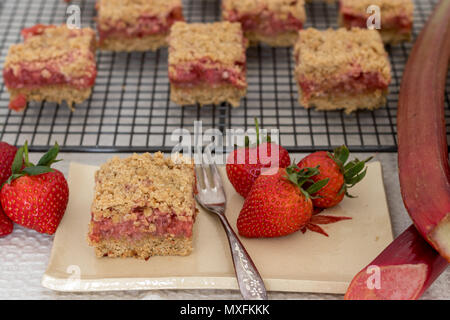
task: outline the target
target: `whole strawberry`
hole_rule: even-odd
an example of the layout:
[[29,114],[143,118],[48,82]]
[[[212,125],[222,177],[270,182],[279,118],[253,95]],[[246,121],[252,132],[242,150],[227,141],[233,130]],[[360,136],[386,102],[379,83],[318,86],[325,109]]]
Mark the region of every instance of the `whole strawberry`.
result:
[[0,187],[11,175],[11,168],[17,149],[15,146],[12,146],[5,142],[0,142]]
[[322,151],[316,152],[309,155],[303,159],[298,163],[298,168],[318,167],[320,172],[318,175],[311,177],[314,182],[329,178],[328,184],[314,194],[313,205],[318,208],[329,208],[334,206],[341,202],[345,195],[352,197],[347,190],[355,185],[365,177],[367,169],[364,164],[372,159],[371,157],[363,161],[356,159],[346,163],[349,157],[349,151],[346,146],[342,146],[335,149],[333,153]]
[[63,174],[57,170],[50,168],[51,164],[57,161],[56,159],[59,149],[57,144],[46,153],[39,161],[36,166],[28,161],[28,153],[27,144],[17,151],[12,167],[12,174],[3,187],[0,193],[0,202],[7,216],[16,223],[28,228],[33,229],[41,233],[54,234],[65,212],[68,200],[69,191],[68,186]]
[[300,170],[295,166],[291,166],[287,168],[280,168],[275,174],[269,175],[260,175],[254,183],[245,201],[237,221],[237,226],[239,234],[246,237],[276,237],[290,234],[305,227],[311,219],[313,211],[313,205],[308,193],[314,193],[326,184],[328,180],[320,181],[310,186],[306,191],[301,188],[311,177],[318,174],[317,168],[308,168]]
[[259,130],[257,119],[255,119],[257,142],[256,146],[251,147],[247,138],[245,147],[236,149],[228,155],[226,167],[227,176],[237,193],[246,198],[254,182],[258,177],[264,168],[287,168],[290,164],[290,158],[287,150],[277,144],[270,141],[270,137],[266,137],[266,142],[260,143]]

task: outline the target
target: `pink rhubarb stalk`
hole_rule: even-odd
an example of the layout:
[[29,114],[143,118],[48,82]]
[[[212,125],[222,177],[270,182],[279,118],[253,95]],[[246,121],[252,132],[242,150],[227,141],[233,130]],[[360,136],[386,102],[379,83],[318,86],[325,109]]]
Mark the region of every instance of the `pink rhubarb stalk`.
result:
[[350,285],[345,296],[345,300],[407,300],[418,299],[423,293],[446,268],[448,265],[447,261],[426,242],[418,232],[413,224],[409,228],[398,237],[372,262],[355,276]]
[[398,110],[398,147],[400,185],[404,204],[420,234],[445,258],[450,262],[450,174],[444,108],[445,86],[450,56],[450,0],[441,0],[416,42],[413,48],[405,69],[400,90]]

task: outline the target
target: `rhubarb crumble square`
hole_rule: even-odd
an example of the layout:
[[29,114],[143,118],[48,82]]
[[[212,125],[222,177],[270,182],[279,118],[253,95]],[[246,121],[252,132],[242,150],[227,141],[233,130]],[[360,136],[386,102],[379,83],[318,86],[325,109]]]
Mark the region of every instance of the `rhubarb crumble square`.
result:
[[92,213],[88,237],[88,243],[95,248],[95,252],[98,257],[136,257],[144,260],[155,255],[189,255],[192,250],[192,238],[193,226],[197,212],[194,196],[195,190],[195,173],[193,163],[182,157],[165,158],[163,154],[159,152],[153,155],[146,153],[141,155],[135,154],[125,159],[115,157],[102,165],[95,175],[95,194],[91,209]]
[[380,33],[384,43],[395,44],[405,41],[410,41],[411,37],[413,22],[413,0],[340,0],[339,20],[339,24],[343,27],[349,28],[354,27],[367,28],[367,20],[374,13],[367,13],[367,8],[372,5],[380,7],[381,25]]
[[182,10],[182,5],[181,0],[98,0],[96,5],[97,13],[97,26],[99,37],[99,45],[101,49],[115,51],[141,51],[154,50],[167,45],[167,38],[170,28],[175,21],[184,21]]
[[304,4],[304,0],[222,0],[222,16],[224,20],[232,22],[237,22],[241,23],[244,33],[250,44],[256,44],[260,42],[276,47],[293,46],[297,38],[299,29],[302,29],[306,19]]
[[18,111],[25,109],[28,101],[46,101],[60,103],[65,100],[72,110],[73,104],[82,102],[89,97],[97,74],[95,58],[95,31],[89,28],[70,29],[65,25],[56,26],[52,25],[36,25],[22,30],[23,43],[12,45],[9,49],[3,69],[4,83],[10,93],[9,108]]
[[246,46],[247,42],[243,35],[240,23],[221,22],[211,23],[195,23],[189,24],[182,22],[177,22],[172,26],[169,38],[169,53],[168,70],[171,92],[170,97],[172,101],[180,105],[187,105],[198,104],[203,105],[227,102],[236,107],[240,105],[240,99],[245,96],[247,90],[246,71]]
[[310,28],[300,31],[299,39],[294,48],[294,58],[296,62],[295,75],[299,91],[299,103],[307,108],[314,107],[320,110],[328,110],[343,109],[348,113],[360,109],[374,109],[385,105],[388,86],[391,80],[389,60],[379,33],[374,30],[355,28],[348,30],[343,28],[336,30],[331,29],[320,31],[316,29]]

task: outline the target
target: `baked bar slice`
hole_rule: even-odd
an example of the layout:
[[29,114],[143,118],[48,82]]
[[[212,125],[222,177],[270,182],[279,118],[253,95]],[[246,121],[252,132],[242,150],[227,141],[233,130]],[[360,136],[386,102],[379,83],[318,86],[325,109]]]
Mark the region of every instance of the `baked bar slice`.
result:
[[97,13],[97,26],[99,37],[99,45],[101,49],[115,51],[141,51],[154,50],[167,45],[167,38],[170,28],[175,21],[183,21],[182,5],[181,0],[99,0],[96,5]]
[[355,28],[349,30],[342,28],[335,30],[331,29],[320,31],[316,29],[310,28],[300,31],[299,39],[294,48],[294,57],[296,62],[295,75],[299,91],[299,103],[307,108],[312,107],[321,110],[328,110],[343,109],[348,113],[360,109],[374,109],[385,105],[388,86],[391,80],[389,60],[379,33],[374,30]]
[[367,8],[372,5],[377,5],[380,9],[381,21],[381,28],[379,31],[384,43],[395,44],[402,42],[411,40],[411,36],[413,24],[413,0],[340,0],[339,21],[340,26],[348,28],[354,27],[367,28],[367,20],[372,13],[367,13]]
[[36,25],[22,30],[23,43],[12,45],[9,49],[3,69],[4,82],[10,94],[10,108],[17,111],[25,109],[28,101],[47,101],[59,103],[66,101],[69,107],[73,110],[73,104],[82,102],[89,97],[97,74],[95,58],[95,31],[89,28],[70,29],[65,25],[58,26],[50,25]]
[[155,255],[189,255],[192,250],[192,231],[197,212],[194,196],[195,188],[195,175],[193,163],[180,156],[174,159],[166,158],[162,153],[158,152],[153,155],[146,153],[141,155],[135,154],[125,159],[115,157],[102,165],[95,175],[95,194],[92,206],[92,216],[89,228],[88,243],[95,248],[95,252],[98,257],[134,257],[145,259]]
[[245,96],[247,90],[246,71],[246,46],[247,42],[243,35],[240,23],[221,22],[211,23],[195,23],[189,24],[182,22],[177,22],[172,26],[169,38],[169,48],[168,69],[171,91],[170,97],[172,101],[180,105],[187,105],[198,104],[203,105],[227,102],[236,107],[240,105],[240,99]]
[[304,0],[222,0],[222,14],[223,20],[241,23],[245,36],[250,42],[250,44],[256,44],[260,42],[277,47],[293,46],[298,35],[298,31],[302,28],[306,20],[306,15],[304,5]]

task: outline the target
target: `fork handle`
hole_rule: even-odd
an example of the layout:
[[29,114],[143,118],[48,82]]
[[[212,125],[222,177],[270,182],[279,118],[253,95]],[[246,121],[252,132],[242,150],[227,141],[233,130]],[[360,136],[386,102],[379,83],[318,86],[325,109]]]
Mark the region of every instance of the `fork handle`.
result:
[[267,292],[263,281],[251,258],[231,227],[227,219],[223,214],[218,214],[226,232],[228,238],[234,265],[236,275],[240,291],[244,300],[267,300]]

